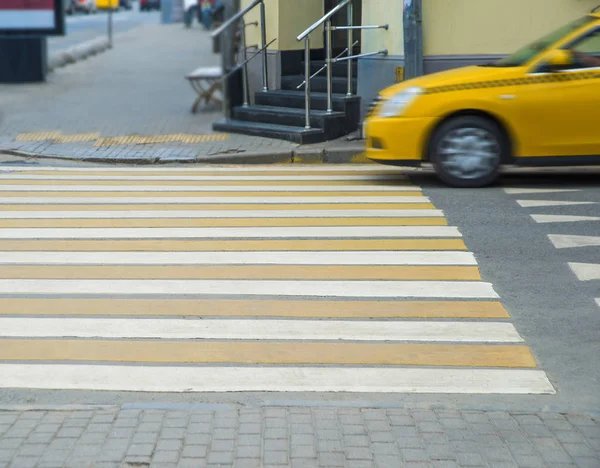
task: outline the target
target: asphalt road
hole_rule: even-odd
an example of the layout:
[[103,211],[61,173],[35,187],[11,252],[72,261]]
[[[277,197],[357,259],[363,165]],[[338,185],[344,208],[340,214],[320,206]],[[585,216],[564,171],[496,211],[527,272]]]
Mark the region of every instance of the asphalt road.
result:
[[[73,46],[77,44],[103,36],[107,36],[108,20],[108,13],[101,10],[94,14],[87,14],[80,12],[67,17],[66,24],[67,34],[64,36],[48,38],[48,52],[53,53]],[[143,24],[156,24],[160,22],[160,13],[155,11],[149,12],[140,12],[138,3],[136,2],[130,11],[122,9],[117,12],[113,13],[113,34],[117,34],[129,31]]]
[[[597,390],[600,383],[600,307],[594,299],[600,298],[600,280],[580,281],[567,263],[587,263],[597,265],[593,270],[598,274],[600,267],[600,245],[583,247],[555,248],[548,235],[600,237],[600,169],[578,169],[574,170],[520,170],[507,174],[496,187],[472,190],[457,190],[444,187],[429,173],[413,177],[436,206],[444,211],[450,224],[459,227],[464,236],[466,245],[476,256],[484,279],[493,283],[518,330],[530,346],[540,366],[545,370],[558,392],[557,397],[537,399],[550,406],[567,404],[595,409],[600,409],[600,394]],[[585,216],[596,219],[571,221],[546,218],[549,222],[539,223],[531,215]],[[535,204],[528,200],[555,202],[593,202],[588,204],[553,206],[520,206]],[[538,193],[515,190],[520,188],[538,189]],[[541,190],[562,190],[548,192]]]

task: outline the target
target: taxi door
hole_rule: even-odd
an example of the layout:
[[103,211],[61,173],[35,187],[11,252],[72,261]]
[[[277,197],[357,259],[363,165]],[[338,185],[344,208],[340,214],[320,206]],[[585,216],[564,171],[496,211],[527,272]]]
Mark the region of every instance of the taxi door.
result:
[[[547,71],[543,68],[533,69],[524,79],[524,85],[518,86],[514,97],[518,115],[518,125],[520,137],[519,156],[526,157],[579,156],[600,156],[600,66],[594,63],[575,67],[567,70]],[[571,43],[568,49],[600,59],[600,27],[596,27]]]

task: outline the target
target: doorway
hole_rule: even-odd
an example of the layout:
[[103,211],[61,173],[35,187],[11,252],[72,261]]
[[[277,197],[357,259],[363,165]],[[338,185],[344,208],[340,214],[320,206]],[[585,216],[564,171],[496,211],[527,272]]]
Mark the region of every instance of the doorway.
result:
[[[335,56],[344,51],[347,46],[348,31],[343,30],[332,32],[332,41],[333,55]],[[353,8],[353,26],[357,26],[362,24],[362,0],[355,0],[352,2]],[[347,15],[347,7],[341,10],[332,17],[332,26],[348,26]],[[360,53],[361,30],[353,30],[353,42],[359,41],[352,51],[353,55]],[[324,0],[324,12],[325,14],[337,6],[341,0]],[[326,44],[326,35],[324,30],[324,44]]]

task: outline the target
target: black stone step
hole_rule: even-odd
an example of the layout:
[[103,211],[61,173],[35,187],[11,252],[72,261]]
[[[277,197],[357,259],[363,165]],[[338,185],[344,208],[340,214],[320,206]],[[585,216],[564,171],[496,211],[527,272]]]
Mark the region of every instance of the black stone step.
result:
[[236,120],[224,120],[213,123],[213,130],[217,131],[255,136],[291,141],[300,144],[308,144],[317,143],[325,141],[325,134],[322,129],[314,128],[307,130],[303,127],[299,127],[273,124],[258,122],[252,122]]
[[[257,92],[255,95],[255,105],[295,108],[305,109],[305,96],[304,91],[280,90],[274,90],[266,92]],[[346,115],[346,124],[347,132],[350,133],[358,129],[360,118],[360,108],[361,98],[358,96],[352,96],[348,97],[344,94],[332,94],[332,110],[342,112]],[[327,93],[323,93],[311,92],[311,109],[318,110],[327,110]]]
[[[303,128],[305,127],[305,110],[301,108],[279,107],[273,106],[253,105],[246,107],[235,107],[233,111],[233,116],[236,120],[280,125],[293,126]],[[320,110],[311,110],[310,115],[310,126],[324,130],[326,140],[337,138],[346,134],[346,115],[342,112],[335,112],[330,113]]]
[[[304,81],[304,77],[301,75],[295,75],[291,76],[283,76],[281,84],[282,89],[291,90],[297,90],[296,87]],[[332,77],[332,93],[341,94],[345,94],[347,91],[347,79],[342,77]],[[311,92],[327,92],[327,80],[326,76],[317,76],[311,80]],[[356,94],[357,88],[357,82],[356,78],[352,78],[352,92]],[[305,89],[302,86],[300,90]]]
[[[332,67],[332,75],[338,77],[347,77],[347,62],[335,62]],[[326,61],[311,61],[311,75],[315,73],[321,69],[325,65]],[[352,76],[355,77],[357,76],[358,65],[355,59],[352,63]],[[317,76],[326,76],[327,70],[325,67]],[[302,65],[304,68],[304,61]]]

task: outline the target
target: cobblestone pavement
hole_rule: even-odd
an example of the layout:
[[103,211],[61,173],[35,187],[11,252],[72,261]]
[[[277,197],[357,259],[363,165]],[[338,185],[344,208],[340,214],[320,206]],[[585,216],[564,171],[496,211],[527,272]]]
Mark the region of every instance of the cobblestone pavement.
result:
[[598,468],[600,464],[600,420],[585,414],[527,413],[390,409],[298,407],[250,407],[236,408],[224,406],[210,410],[194,410],[128,409],[124,407],[104,407],[71,411],[0,411],[0,466],[14,468],[93,467],[97,468],[230,466],[237,467],[431,467],[575,467]]
[[[192,114],[190,109],[196,96],[184,76],[199,66],[213,66],[219,64],[219,56],[212,53],[212,42],[209,34],[198,27],[185,29],[182,24],[165,25],[147,24],[115,36],[114,49],[75,64],[57,70],[49,75],[46,84],[0,85],[0,150],[12,150],[43,156],[52,156],[80,160],[102,160],[118,162],[193,162],[198,156],[215,158],[225,155],[283,154],[288,156],[297,145],[285,141],[238,135],[229,135],[219,139],[206,138],[202,143],[167,142],[161,143],[96,145],[98,139],[90,138],[66,143],[35,134],[42,132],[59,132],[62,136],[98,133],[98,138],[115,137],[171,135],[181,134],[214,136],[211,124],[221,116],[220,109],[212,107]],[[18,141],[17,137],[24,133],[34,133],[30,141]]]

